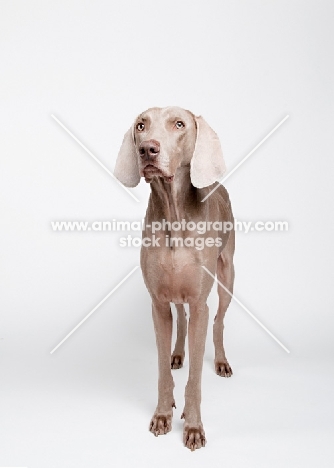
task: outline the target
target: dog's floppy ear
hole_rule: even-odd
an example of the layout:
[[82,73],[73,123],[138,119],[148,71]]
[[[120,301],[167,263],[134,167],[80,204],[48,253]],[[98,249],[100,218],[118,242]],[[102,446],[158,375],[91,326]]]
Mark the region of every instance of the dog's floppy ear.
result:
[[115,177],[127,187],[133,187],[137,186],[140,180],[140,176],[138,163],[138,159],[136,154],[133,133],[133,126],[125,133],[123,141],[116,162],[114,173]]
[[197,135],[194,152],[191,161],[191,173],[190,171],[192,185],[198,188],[206,187],[221,179],[226,170],[226,168],[220,143],[218,136],[201,116],[195,118],[197,130]]

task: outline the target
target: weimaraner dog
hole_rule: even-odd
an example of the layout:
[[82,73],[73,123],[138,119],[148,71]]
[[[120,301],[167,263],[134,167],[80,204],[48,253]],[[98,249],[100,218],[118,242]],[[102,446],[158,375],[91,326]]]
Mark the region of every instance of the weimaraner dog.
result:
[[[146,242],[141,249],[141,267],[145,283],[152,299],[152,310],[158,353],[159,376],[158,381],[158,403],[148,428],[157,436],[170,432],[174,403],[173,391],[174,385],[171,369],[182,368],[185,355],[185,341],[187,330],[187,321],[184,304],[189,303],[188,343],[189,347],[189,376],[185,391],[185,405],[181,418],[185,419],[183,435],[184,444],[192,450],[205,446],[206,441],[200,412],[201,394],[201,379],[208,320],[208,307],[206,302],[214,281],[202,266],[206,267],[232,294],[234,277],[233,257],[235,244],[234,230],[213,229],[214,222],[233,224],[233,216],[227,191],[221,184],[206,201],[202,201],[226,171],[219,138],[202,117],[197,117],[189,111],[177,107],[151,108],[139,115],[125,136],[117,159],[114,174],[127,187],[135,187],[142,177],[152,185],[142,238],[153,239],[152,226],[157,226],[165,220],[165,224],[155,234],[155,241],[150,244]],[[213,336],[215,351],[215,371],[219,376],[231,377],[232,370],[226,358],[223,343],[223,319],[231,298],[223,288],[218,286],[219,304],[213,327]],[[173,353],[171,354],[172,324],[171,301],[177,306],[177,338]],[[193,229],[193,225],[204,221],[208,227],[204,235]],[[206,242],[203,248],[198,248],[200,238]],[[182,219],[184,224],[185,229],[179,230]]]

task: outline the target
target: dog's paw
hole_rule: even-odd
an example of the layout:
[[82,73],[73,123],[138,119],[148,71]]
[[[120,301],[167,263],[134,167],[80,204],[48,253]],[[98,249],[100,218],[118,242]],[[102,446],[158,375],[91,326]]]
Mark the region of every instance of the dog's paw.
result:
[[171,359],[171,368],[174,369],[178,369],[182,367],[183,365],[184,357],[179,354],[172,354]]
[[171,431],[172,427],[172,412],[168,413],[155,413],[152,418],[150,424],[149,429],[155,436],[162,435],[166,434]]
[[189,425],[185,423],[183,434],[183,439],[184,445],[192,451],[200,448],[205,447],[206,443],[205,433],[202,424],[194,425]]
[[226,360],[222,361],[215,361],[215,370],[217,374],[218,375],[224,377],[231,377],[233,374],[232,369],[229,364]]

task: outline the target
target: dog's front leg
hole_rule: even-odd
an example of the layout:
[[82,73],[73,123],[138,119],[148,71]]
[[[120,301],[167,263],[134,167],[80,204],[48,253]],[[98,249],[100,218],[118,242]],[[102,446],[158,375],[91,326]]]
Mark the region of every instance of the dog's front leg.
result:
[[158,388],[158,402],[157,407],[150,423],[149,429],[157,436],[165,434],[171,430],[172,424],[172,409],[175,405],[173,394],[174,383],[171,371],[171,350],[172,328],[172,315],[169,302],[163,303],[152,301],[152,312],[158,352],[158,365],[159,369]]
[[206,440],[201,418],[200,406],[201,400],[201,379],[206,336],[207,332],[208,320],[209,313],[206,303],[197,303],[193,304],[189,303],[190,314],[188,332],[189,358],[189,376],[185,392],[185,405],[183,413],[181,417],[185,419],[183,434],[184,444],[192,450],[205,446]]

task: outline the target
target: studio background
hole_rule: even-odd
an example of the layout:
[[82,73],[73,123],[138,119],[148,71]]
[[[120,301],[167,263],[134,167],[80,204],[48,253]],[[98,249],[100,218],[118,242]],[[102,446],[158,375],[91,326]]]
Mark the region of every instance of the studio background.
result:
[[[192,466],[261,467],[332,466],[333,410],[333,217],[332,210],[333,188],[333,4],[329,1],[208,1],[71,2],[2,1],[0,5],[1,233],[0,407],[1,419],[0,466],[44,467],[147,466],[158,463],[161,467],[192,462]],[[137,114],[149,107],[177,105],[204,117],[220,137],[227,166],[230,170],[286,116],[290,117],[226,182],[236,219],[251,221],[288,220],[289,232],[237,233],[235,261],[235,295],[291,350],[288,355],[232,300],[225,319],[225,351],[235,374],[230,380],[215,376],[213,362],[212,324],[218,301],[215,285],[209,298],[210,316],[203,372],[202,417],[208,441],[207,448],[191,453],[183,447],[181,414],[188,369],[188,357],[182,370],[174,371],[176,407],[172,433],[157,439],[147,430],[157,399],[157,357],[149,297],[139,269],[51,356],[50,352],[139,262],[139,248],[120,248],[121,233],[95,232],[52,232],[51,220],[141,220],[145,215],[150,187],[143,181],[132,191],[141,202],[137,203],[51,118],[52,113],[107,167],[112,171],[123,136]]]

